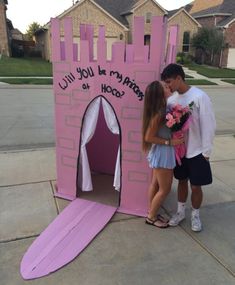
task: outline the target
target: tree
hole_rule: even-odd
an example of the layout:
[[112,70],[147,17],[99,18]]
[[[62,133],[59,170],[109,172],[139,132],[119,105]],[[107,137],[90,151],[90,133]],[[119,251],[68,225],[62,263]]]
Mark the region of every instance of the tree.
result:
[[193,36],[192,41],[192,46],[201,51],[201,63],[205,63],[205,58],[209,58],[210,62],[210,64],[213,64],[214,58],[216,54],[220,54],[221,51],[223,47],[223,41],[224,43],[223,35],[222,31],[215,28],[210,28],[204,27],[200,29],[198,33]]
[[26,35],[29,40],[32,40],[35,32],[39,29],[43,27],[39,24],[40,23],[34,22],[33,23],[29,25],[27,31],[26,30]]

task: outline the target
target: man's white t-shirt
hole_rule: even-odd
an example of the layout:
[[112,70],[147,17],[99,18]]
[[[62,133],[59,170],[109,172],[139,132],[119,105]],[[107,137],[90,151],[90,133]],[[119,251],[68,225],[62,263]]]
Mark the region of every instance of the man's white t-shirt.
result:
[[186,143],[187,148],[186,157],[191,158],[196,156],[201,153],[206,157],[209,157],[212,151],[213,141],[215,134],[216,124],[215,117],[211,101],[208,95],[202,90],[196,87],[192,86],[188,91],[183,94],[179,94],[178,92],[174,92],[174,94],[168,98],[168,106],[170,107],[176,104],[181,104],[179,105],[185,106],[189,105],[192,101],[194,102],[191,120],[187,138]]

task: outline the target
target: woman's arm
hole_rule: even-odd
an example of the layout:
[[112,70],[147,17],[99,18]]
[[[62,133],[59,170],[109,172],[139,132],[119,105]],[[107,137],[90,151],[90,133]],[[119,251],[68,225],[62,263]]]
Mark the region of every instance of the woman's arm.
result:
[[184,138],[172,139],[166,139],[159,137],[156,136],[157,131],[158,132],[160,125],[160,119],[159,115],[156,115],[150,122],[149,127],[148,127],[144,138],[146,142],[156,144],[165,145],[169,145],[173,146],[178,145],[184,143]]

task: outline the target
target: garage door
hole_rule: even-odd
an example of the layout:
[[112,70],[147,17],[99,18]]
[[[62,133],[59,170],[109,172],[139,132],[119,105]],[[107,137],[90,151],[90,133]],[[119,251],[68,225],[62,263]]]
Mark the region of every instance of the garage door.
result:
[[235,48],[230,48],[228,54],[228,62],[227,67],[230,68],[235,68]]

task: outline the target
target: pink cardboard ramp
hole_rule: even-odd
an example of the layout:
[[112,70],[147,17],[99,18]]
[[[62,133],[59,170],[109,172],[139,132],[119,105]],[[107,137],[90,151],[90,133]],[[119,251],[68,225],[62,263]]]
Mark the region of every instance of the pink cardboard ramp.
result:
[[81,252],[106,225],[116,211],[115,207],[105,205],[81,199],[75,199],[71,204],[64,209],[57,217],[42,233],[33,243],[26,252],[21,263],[21,274],[24,279],[35,279],[50,274],[68,263],[81,253]]

